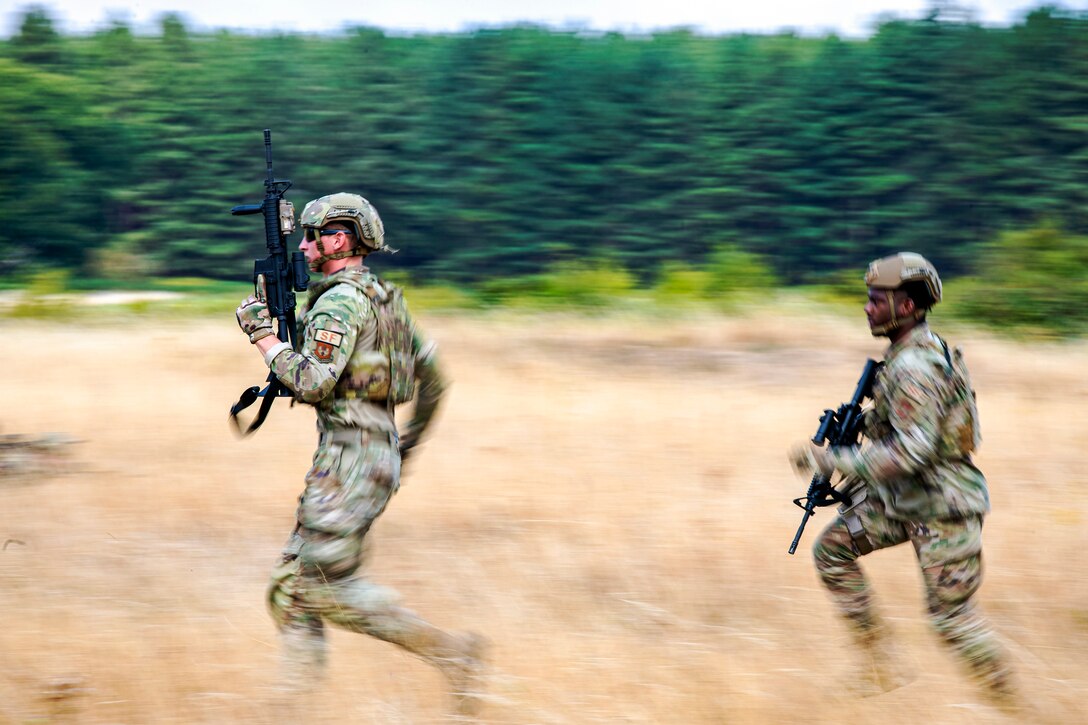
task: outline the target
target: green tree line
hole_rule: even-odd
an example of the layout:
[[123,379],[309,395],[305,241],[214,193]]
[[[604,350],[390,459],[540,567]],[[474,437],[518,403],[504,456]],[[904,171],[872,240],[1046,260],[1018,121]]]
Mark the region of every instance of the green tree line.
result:
[[1003,234],[1045,229],[1075,238],[1088,234],[1088,13],[1042,6],[1011,27],[993,28],[953,17],[887,21],[865,40],[785,34],[704,36],[683,29],[643,36],[513,27],[456,34],[394,35],[359,26],[332,35],[193,33],[176,14],[162,16],[157,33],[140,36],[122,21],[87,35],[61,35],[47,9],[26,7],[12,37],[0,42],[0,255],[6,275],[57,265],[88,276],[167,275],[244,279],[264,247],[257,217],[230,217],[230,206],[260,201],[264,174],[262,128],[273,129],[276,176],[292,179],[295,205],[331,191],[357,191],[377,204],[396,254],[382,263],[418,278],[479,285],[501,278],[528,276],[583,260],[628,271],[639,284],[652,283],[666,267],[673,280],[731,254],[755,255],[787,283],[818,281],[897,249],[921,251],[950,276],[986,273],[980,261]]

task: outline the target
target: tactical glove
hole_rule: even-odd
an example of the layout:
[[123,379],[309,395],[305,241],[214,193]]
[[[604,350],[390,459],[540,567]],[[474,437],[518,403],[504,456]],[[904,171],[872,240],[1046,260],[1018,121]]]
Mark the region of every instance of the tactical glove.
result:
[[808,440],[804,443],[795,445],[790,451],[788,455],[791,465],[799,476],[806,477],[816,472],[828,477],[834,473],[835,469],[831,454],[826,448],[820,447]]
[[245,299],[235,312],[241,328],[249,337],[252,344],[263,338],[274,334],[272,322],[266,303],[251,295]]
[[891,434],[892,430],[887,420],[880,419],[873,407],[864,409],[861,427],[861,431],[865,437],[871,440],[878,440]]

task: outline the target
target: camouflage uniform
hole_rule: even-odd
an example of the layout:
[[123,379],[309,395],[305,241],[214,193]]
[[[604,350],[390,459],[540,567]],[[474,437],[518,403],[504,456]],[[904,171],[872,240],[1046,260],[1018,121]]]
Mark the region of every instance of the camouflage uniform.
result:
[[[365,535],[398,488],[402,454],[416,443],[436,409],[443,387],[433,345],[419,336],[397,290],[374,276],[366,267],[353,266],[333,273],[313,283],[299,322],[299,351],[281,342],[266,352],[266,361],[279,379],[295,393],[297,400],[313,405],[317,412],[318,444],[297,511],[297,524],[273,573],[267,601],[284,637],[289,688],[306,688],[326,661],[323,627],[326,622],[401,645],[441,669],[455,681],[463,672],[472,642],[441,631],[399,605],[395,592],[372,583],[358,573],[363,561]],[[392,406],[412,396],[416,379],[419,385],[415,414],[399,442]]]
[[[865,432],[871,443],[857,448],[832,449],[829,456],[852,490],[852,504],[823,531],[813,548],[816,566],[822,581],[863,646],[872,646],[884,630],[872,606],[870,587],[856,559],[864,552],[912,542],[923,576],[929,613],[934,628],[984,686],[997,693],[1007,690],[1010,673],[1002,647],[971,601],[982,579],[981,536],[984,515],[990,510],[985,478],[969,457],[979,442],[974,393],[959,349],[952,351],[922,321],[888,349],[873,389],[874,404],[865,416]],[[849,532],[845,518],[857,514],[865,532],[860,547]]]

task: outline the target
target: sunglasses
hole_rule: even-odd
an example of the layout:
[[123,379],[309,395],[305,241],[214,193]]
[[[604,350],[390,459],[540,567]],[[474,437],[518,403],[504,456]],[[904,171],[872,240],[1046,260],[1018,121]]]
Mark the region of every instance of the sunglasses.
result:
[[317,241],[319,236],[327,236],[334,235],[338,233],[343,233],[349,236],[352,232],[350,230],[338,229],[318,229],[311,227],[305,227],[303,231],[305,240],[310,241]]

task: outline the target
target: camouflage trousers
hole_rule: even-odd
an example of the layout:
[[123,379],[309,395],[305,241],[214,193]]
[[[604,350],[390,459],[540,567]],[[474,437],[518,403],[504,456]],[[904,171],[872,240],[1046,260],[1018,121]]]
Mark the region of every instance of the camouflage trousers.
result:
[[[967,666],[974,678],[986,689],[998,691],[1008,688],[1011,674],[1003,647],[987,621],[978,611],[972,599],[982,581],[981,546],[982,516],[953,520],[902,521],[887,517],[882,503],[871,494],[852,509],[859,517],[874,551],[910,541],[914,548],[922,574],[930,622],[940,637]],[[869,642],[883,629],[873,605],[870,586],[858,562],[860,554],[841,514],[820,535],[813,547],[815,563],[819,575],[840,612],[852,626],[859,643]]]
[[461,655],[461,643],[400,605],[397,593],[369,581],[359,573],[364,559],[364,537],[375,520],[383,511],[399,485],[400,457],[395,436],[354,429],[322,435],[298,506],[297,525],[274,568],[268,593],[269,608],[283,638],[284,690],[305,692],[312,689],[323,673],[326,660],[324,629],[326,623],[395,643],[443,669],[450,659]]

